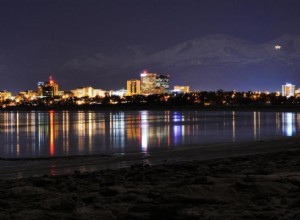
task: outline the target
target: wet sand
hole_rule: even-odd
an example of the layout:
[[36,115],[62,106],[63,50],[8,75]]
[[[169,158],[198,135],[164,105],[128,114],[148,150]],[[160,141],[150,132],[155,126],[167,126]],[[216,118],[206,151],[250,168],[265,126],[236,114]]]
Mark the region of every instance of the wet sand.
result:
[[1,160],[0,185],[0,219],[300,219],[300,146],[299,138],[290,138],[277,140],[239,143],[228,143],[205,146],[189,146],[183,149],[173,149],[168,151],[143,154],[135,154],[123,156],[101,156],[24,160]]

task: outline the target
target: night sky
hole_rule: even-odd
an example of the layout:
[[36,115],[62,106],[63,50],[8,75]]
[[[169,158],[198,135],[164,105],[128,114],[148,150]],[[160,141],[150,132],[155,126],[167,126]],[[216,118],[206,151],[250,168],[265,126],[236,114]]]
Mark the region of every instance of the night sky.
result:
[[[190,85],[192,89],[209,90],[223,89],[254,90],[280,90],[281,84],[288,80],[300,87],[300,68],[293,63],[300,63],[300,27],[300,1],[296,0],[100,0],[0,0],[0,90],[8,90],[14,92],[31,89],[35,90],[38,81],[46,81],[49,75],[53,76],[63,90],[72,89],[79,86],[91,86],[104,89],[119,89],[126,86],[126,79],[137,78],[144,69],[170,75],[171,79],[171,85],[180,84]],[[255,49],[255,55],[251,54],[251,60],[255,56],[260,56],[261,45],[276,44],[288,45],[282,48],[281,54],[266,58],[271,52],[265,53],[263,63],[253,62],[236,66],[239,54],[243,54],[243,64],[248,60],[250,55],[238,50],[241,43],[234,43],[234,48],[224,48],[231,53],[231,59],[221,64],[217,62],[208,61],[208,53],[203,55],[201,47],[197,53],[197,60],[201,56],[201,64],[192,64],[185,59],[184,65],[177,57],[172,56],[174,48],[183,43],[195,39],[201,42],[215,36],[219,36],[218,40],[229,37],[232,42],[244,42],[249,48],[252,44]],[[254,73],[258,73],[261,79],[251,78]],[[151,63],[154,56],[158,61]],[[244,79],[249,79],[247,85]],[[168,59],[172,61],[166,65]],[[170,52],[159,53],[166,50]],[[233,79],[227,81],[223,78]],[[190,45],[187,50],[192,50]],[[163,65],[159,61],[164,60]]]

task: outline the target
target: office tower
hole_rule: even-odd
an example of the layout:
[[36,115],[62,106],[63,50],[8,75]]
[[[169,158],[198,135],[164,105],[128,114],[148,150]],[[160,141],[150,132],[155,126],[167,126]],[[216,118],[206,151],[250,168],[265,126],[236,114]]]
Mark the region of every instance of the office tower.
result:
[[38,82],[38,87],[37,92],[39,96],[48,97],[53,97],[58,95],[58,84],[54,81],[52,77],[50,75],[49,81],[45,82]]
[[163,75],[157,75],[156,78],[156,90],[158,94],[163,93],[169,93],[170,91],[169,80],[169,76]]
[[146,95],[154,94],[155,93],[156,81],[157,74],[155,73],[150,73],[144,72],[140,75],[141,77],[141,94]]
[[284,85],[282,85],[282,96],[286,96],[288,98],[292,96],[295,96],[295,85],[292,85],[291,83],[287,83]]
[[127,91],[126,95],[130,96],[135,95],[137,95],[141,93],[141,81],[136,79],[130,79],[132,80],[127,80]]
[[151,73],[143,72],[141,75],[141,94],[145,95],[156,94],[169,93],[170,91],[169,80],[169,76],[156,74],[157,73]]

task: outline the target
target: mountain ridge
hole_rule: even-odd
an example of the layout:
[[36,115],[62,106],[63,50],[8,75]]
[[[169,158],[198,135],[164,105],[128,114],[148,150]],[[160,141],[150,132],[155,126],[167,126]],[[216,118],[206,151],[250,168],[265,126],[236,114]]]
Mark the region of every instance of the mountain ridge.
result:
[[[139,78],[139,73],[145,69],[163,74],[171,74],[171,84],[182,84],[189,85],[194,89],[204,90],[225,89],[250,90],[254,89],[269,90],[274,90],[287,80],[300,84],[299,72],[300,68],[300,36],[289,34],[282,35],[272,40],[261,43],[256,43],[223,34],[212,35],[187,40],[172,46],[149,54],[142,50],[142,47],[128,47],[120,50],[119,54],[109,54],[95,49],[91,51],[83,46],[63,44],[52,42],[35,42],[4,53],[0,54],[0,73],[10,72],[12,75],[24,71],[23,81],[30,80],[27,76],[33,76],[36,81],[42,80],[52,72],[61,83],[62,87],[69,88],[83,84],[107,89],[124,87],[128,78]],[[277,44],[282,46],[280,50],[274,49]],[[77,81],[69,83],[70,77]],[[4,79],[9,81],[9,76]]]

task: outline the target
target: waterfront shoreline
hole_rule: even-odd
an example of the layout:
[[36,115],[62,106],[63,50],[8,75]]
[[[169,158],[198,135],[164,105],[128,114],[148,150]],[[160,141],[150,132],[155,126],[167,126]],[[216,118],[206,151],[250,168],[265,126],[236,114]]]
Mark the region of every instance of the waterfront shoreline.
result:
[[0,166],[4,168],[0,170],[0,178],[24,178],[33,176],[52,175],[63,175],[70,174],[75,171],[83,172],[87,171],[91,172],[103,169],[110,169],[125,168],[138,163],[147,163],[153,165],[158,165],[168,163],[172,163],[196,160],[206,160],[256,154],[268,153],[275,152],[300,150],[299,142],[300,144],[300,137],[296,136],[297,137],[285,137],[274,139],[265,139],[254,141],[246,141],[204,144],[200,145],[186,145],[179,148],[174,146],[167,149],[160,150],[139,152],[110,154],[92,155],[55,156],[51,157],[23,158],[0,158]]
[[94,105],[96,106],[90,105],[82,105],[80,106],[54,106],[50,107],[44,106],[40,107],[30,106],[16,106],[12,107],[0,108],[0,112],[27,111],[52,111],[50,110],[59,111],[145,111],[190,111],[251,111],[274,112],[300,112],[300,105],[256,105],[234,106],[214,106],[192,105],[132,105]]
[[[231,143],[182,149],[175,149],[168,152],[147,155],[143,154],[127,156],[128,163],[114,167],[99,167],[92,171],[86,172],[75,167],[64,174],[55,173],[49,174],[45,173],[37,177],[29,176],[25,178],[9,178],[0,180],[0,201],[1,205],[0,214],[1,219],[21,218],[30,219],[153,219],[161,218],[188,219],[299,219],[300,171],[300,159],[299,138],[284,139],[233,144]],[[20,162],[24,164],[32,162],[51,161],[59,168],[59,164],[69,160],[70,164],[81,162],[86,164],[94,161],[95,165],[100,158],[99,156],[89,157],[59,158],[48,160],[2,161],[0,162],[16,163]],[[105,157],[100,157],[113,165],[125,159],[120,156],[116,157]],[[2,165],[3,169],[8,168]]]

